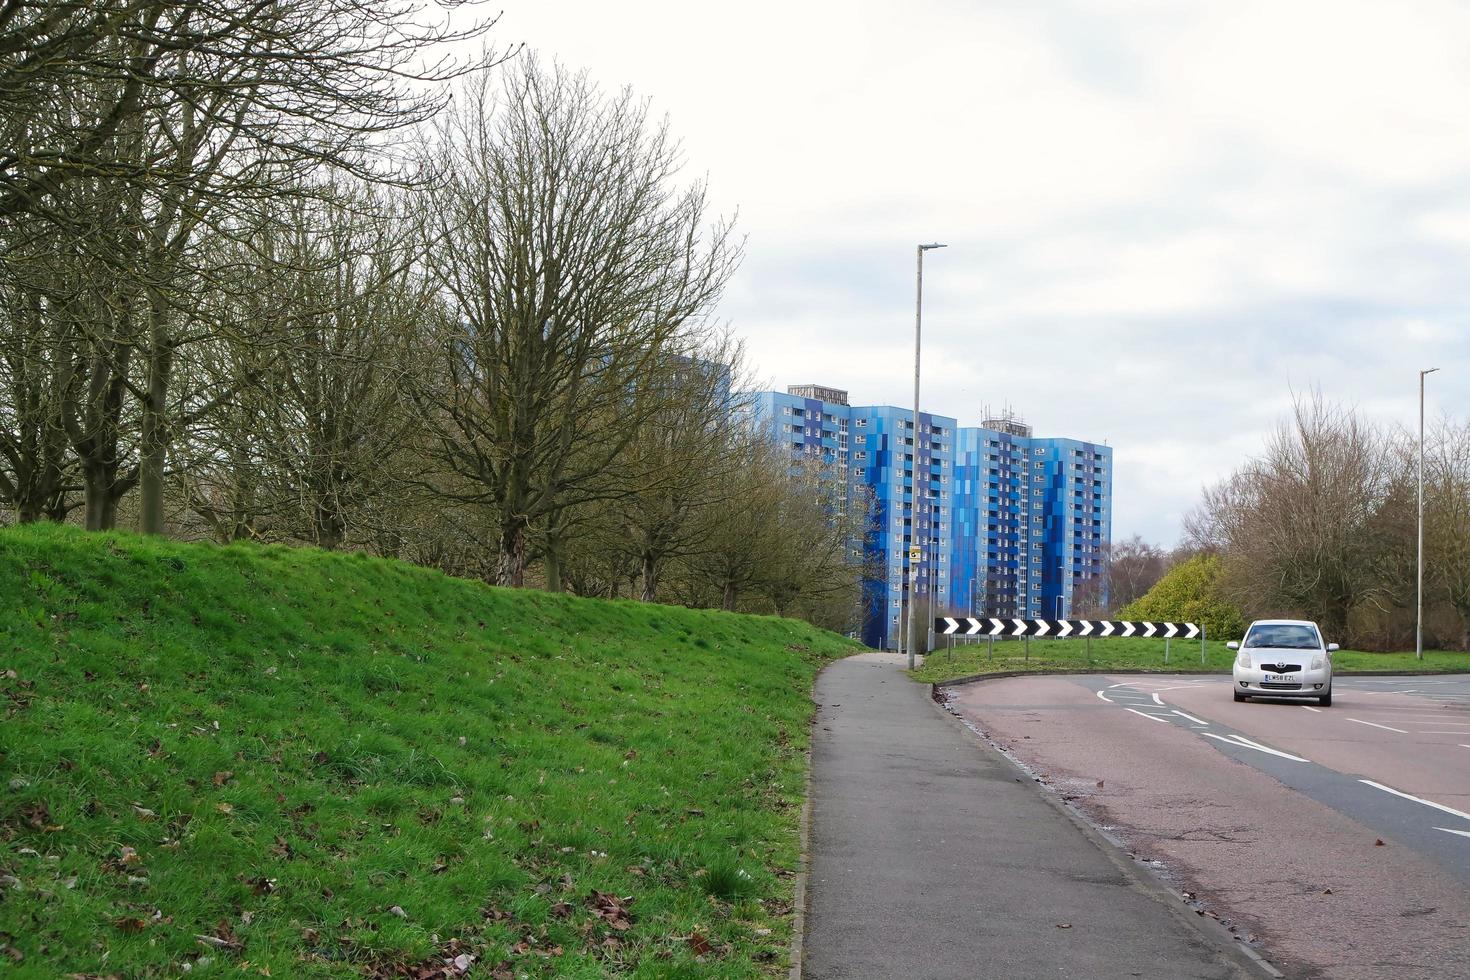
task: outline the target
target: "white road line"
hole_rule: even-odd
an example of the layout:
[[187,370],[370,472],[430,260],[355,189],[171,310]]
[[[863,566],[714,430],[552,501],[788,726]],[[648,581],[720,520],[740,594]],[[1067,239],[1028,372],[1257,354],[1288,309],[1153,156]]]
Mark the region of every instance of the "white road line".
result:
[[1365,784],[1389,793],[1442,811],[1465,819],[1470,821],[1470,814],[1462,811],[1399,791],[1390,787],[1367,779],[1358,780]]
[[1317,713],[1321,713],[1323,709],[1316,708],[1306,705],[1300,705],[1307,710],[1312,711]]
[[1158,693],[1153,693],[1152,698],[1155,703],[1160,706],[1164,706],[1164,703],[1160,697]]
[[1099,698],[1109,703],[1113,703],[1112,700],[1107,697],[1103,691],[1097,691],[1096,693]]
[[1131,708],[1125,708],[1125,710],[1132,712],[1136,714],[1162,723],[1169,724],[1169,720],[1154,715]]
[[1470,744],[1460,744],[1459,748],[1460,747],[1464,747],[1468,749],[1470,749]]
[[1403,734],[1410,734],[1406,731],[1401,729],[1353,718],[1349,718],[1345,720],[1373,727],[1391,731]]
[[1238,747],[1246,747],[1291,760],[1301,762],[1310,762],[1307,759],[1276,750],[1254,742],[1241,736],[1224,736],[1209,732],[1201,732],[1201,734]]
[[1462,729],[1461,730],[1451,731],[1424,731],[1418,733],[1420,734],[1440,734],[1462,736],[1470,733]]
[[1181,716],[1189,720],[1198,724],[1207,726],[1209,723],[1202,720],[1177,709],[1173,709],[1173,713]]
[[1109,686],[1109,689],[1114,689],[1120,687],[1129,686],[1134,682],[1121,682]]
[[1465,837],[1470,838],[1470,831],[1458,830],[1449,828],[1437,827],[1434,829]]

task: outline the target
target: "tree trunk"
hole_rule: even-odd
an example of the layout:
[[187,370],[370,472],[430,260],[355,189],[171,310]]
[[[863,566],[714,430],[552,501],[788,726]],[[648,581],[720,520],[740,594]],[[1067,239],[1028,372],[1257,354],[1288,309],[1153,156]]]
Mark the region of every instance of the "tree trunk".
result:
[[526,560],[525,525],[523,521],[512,518],[503,522],[501,526],[495,581],[497,585],[520,588],[523,584]]
[[734,580],[727,580],[724,585],[722,607],[725,611],[734,612],[736,608],[738,590]]
[[658,563],[652,554],[646,553],[642,556],[641,571],[642,590],[640,598],[642,602],[651,603],[656,601],[659,571]]
[[93,462],[84,464],[85,526],[88,531],[109,530],[115,525],[116,499],[113,494],[113,480],[108,468],[104,465]]
[[545,590],[549,592],[559,593],[564,591],[562,572],[562,551],[564,547],[564,543],[559,532],[552,532],[547,534],[543,564],[544,568]]
[[140,504],[139,530],[145,534],[164,534],[164,476],[169,438],[169,428],[166,416],[167,396],[173,360],[173,348],[157,321],[162,315],[161,311],[154,311],[155,322],[148,363],[147,392],[142,404],[139,474]]

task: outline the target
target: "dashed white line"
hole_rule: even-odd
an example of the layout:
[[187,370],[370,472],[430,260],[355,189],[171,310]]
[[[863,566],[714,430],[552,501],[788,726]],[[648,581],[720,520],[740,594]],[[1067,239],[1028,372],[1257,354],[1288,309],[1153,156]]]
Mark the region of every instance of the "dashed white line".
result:
[[1181,716],[1191,721],[1201,725],[1208,725],[1208,723],[1202,720],[1177,709],[1173,709],[1173,713]]
[[1168,720],[1149,713],[1143,712],[1133,708],[1125,708],[1125,710],[1129,711],[1152,720],[1166,724],[1170,723]]
[[1414,796],[1373,781],[1365,779],[1358,780],[1365,784],[1389,793],[1442,811],[1465,819],[1470,821],[1470,814],[1438,803]]
[[1242,736],[1225,736],[1209,732],[1201,732],[1200,734],[1240,747],[1246,747],[1297,762],[1310,762],[1307,759],[1267,747]]
[[1403,734],[1410,734],[1405,730],[1388,726],[1353,718],[1349,718],[1345,720],[1369,726]]
[[1304,709],[1317,713],[1322,713],[1322,709],[1316,708],[1306,705],[1301,705]]
[[1449,828],[1437,827],[1434,829],[1468,838],[1470,838],[1470,831],[1458,830]]

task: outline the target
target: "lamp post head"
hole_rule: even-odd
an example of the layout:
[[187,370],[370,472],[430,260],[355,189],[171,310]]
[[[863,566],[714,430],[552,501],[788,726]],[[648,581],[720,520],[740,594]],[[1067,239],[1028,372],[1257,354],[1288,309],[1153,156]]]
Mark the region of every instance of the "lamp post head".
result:
[[918,247],[920,251],[925,251],[940,248],[947,247],[947,244],[933,243],[921,244]]
[[1428,374],[1438,372],[1440,369],[1436,367],[1434,368],[1427,369],[1419,371],[1422,377]]

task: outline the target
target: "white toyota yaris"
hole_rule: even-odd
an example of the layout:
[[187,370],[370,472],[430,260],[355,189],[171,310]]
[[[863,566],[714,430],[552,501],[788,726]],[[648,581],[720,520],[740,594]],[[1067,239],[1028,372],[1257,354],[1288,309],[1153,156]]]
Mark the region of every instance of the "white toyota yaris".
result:
[[1261,620],[1251,623],[1242,643],[1230,642],[1226,646],[1237,654],[1233,670],[1233,692],[1235,702],[1243,701],[1252,696],[1291,698],[1316,698],[1322,706],[1330,706],[1332,698],[1332,670],[1331,653],[1339,649],[1338,643],[1324,644],[1318,625],[1309,621],[1285,620]]

